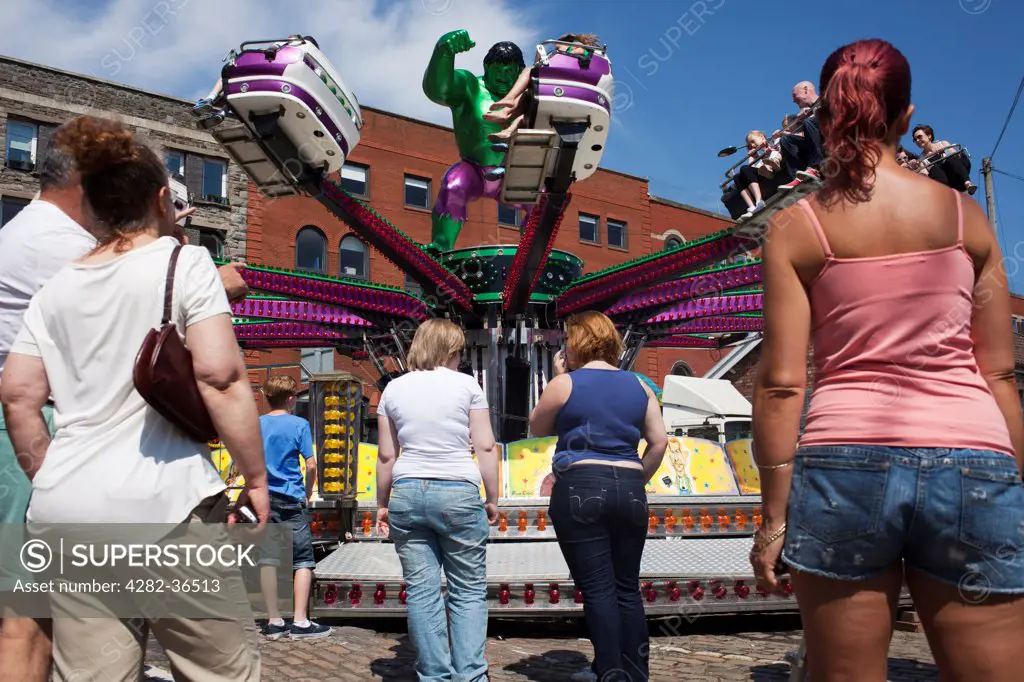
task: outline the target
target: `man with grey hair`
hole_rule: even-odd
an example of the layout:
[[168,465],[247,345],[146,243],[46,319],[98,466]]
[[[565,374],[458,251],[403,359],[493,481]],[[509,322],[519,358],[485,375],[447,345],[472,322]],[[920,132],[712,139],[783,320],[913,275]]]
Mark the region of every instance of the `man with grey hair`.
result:
[[819,98],[814,85],[809,81],[802,81],[794,86],[792,93],[793,102],[801,109],[797,116],[798,126],[796,130],[779,138],[784,165],[789,182],[779,187],[780,191],[786,191],[794,188],[803,181],[813,181],[819,178],[817,167],[823,162],[820,134],[814,110]]
[[[50,279],[67,265],[96,247],[98,230],[91,223],[73,156],[65,148],[51,144],[40,164],[40,194],[0,231],[0,371],[4,365],[31,299]],[[48,622],[18,616],[16,611],[4,607],[0,632],[0,669],[7,679],[29,682],[44,682],[48,678],[51,652]],[[31,490],[29,475],[40,453],[24,453],[24,469],[10,441],[4,419],[0,414],[0,524],[24,524]],[[234,266],[229,264],[219,270],[230,300],[246,296],[247,288]],[[0,596],[11,591],[12,583],[26,576],[10,574],[18,569],[6,561],[0,572]],[[45,447],[54,431],[53,406],[48,404],[43,411],[49,431],[39,438],[40,447]],[[133,354],[139,349],[122,349]]]

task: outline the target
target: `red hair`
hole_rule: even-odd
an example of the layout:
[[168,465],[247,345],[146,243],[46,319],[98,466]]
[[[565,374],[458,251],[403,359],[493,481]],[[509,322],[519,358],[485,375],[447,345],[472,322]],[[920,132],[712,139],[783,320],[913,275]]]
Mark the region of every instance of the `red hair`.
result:
[[849,44],[835,51],[824,63],[820,79],[822,102],[817,114],[824,147],[828,157],[823,166],[824,184],[818,199],[827,206],[838,201],[857,203],[870,200],[876,167],[882,155],[879,143],[885,140],[892,125],[910,106],[911,76],[909,64],[904,55],[891,44],[878,38]]

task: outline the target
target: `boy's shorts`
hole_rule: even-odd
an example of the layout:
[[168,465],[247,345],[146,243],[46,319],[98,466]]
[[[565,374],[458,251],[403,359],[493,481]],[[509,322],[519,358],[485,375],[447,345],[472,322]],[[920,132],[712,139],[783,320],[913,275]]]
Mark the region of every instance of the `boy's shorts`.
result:
[[[305,568],[312,569],[316,566],[313,550],[312,538],[308,522],[307,505],[305,501],[292,498],[270,492],[270,523],[284,523],[292,525],[292,561],[294,570]],[[259,565],[278,566],[281,565],[276,557],[260,557]]]

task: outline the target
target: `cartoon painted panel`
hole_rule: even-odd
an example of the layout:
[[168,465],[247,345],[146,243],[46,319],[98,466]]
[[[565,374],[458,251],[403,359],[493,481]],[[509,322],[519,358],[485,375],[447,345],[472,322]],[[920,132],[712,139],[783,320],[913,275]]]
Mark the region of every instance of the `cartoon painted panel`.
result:
[[760,495],[761,489],[758,470],[753,459],[752,439],[741,439],[727,443],[726,449],[735,471],[741,494]]
[[[719,443],[695,438],[670,436],[667,451],[661,466],[647,486],[648,495],[735,495],[739,492],[728,457]],[[641,441],[640,452],[646,447],[646,443]]]
[[[376,468],[378,456],[378,446],[360,442],[359,446],[357,479],[357,501],[376,501]],[[499,469],[498,473],[499,479],[498,485],[499,496],[503,496],[502,479],[503,479],[502,454],[503,446],[498,444]],[[481,496],[485,497],[485,489],[481,483]],[[474,454],[474,463],[476,459]]]
[[556,437],[550,437],[516,441],[505,446],[507,457],[506,461],[508,486],[507,485],[507,496],[514,498],[549,497],[554,483],[554,476],[552,472],[552,460],[557,441]]

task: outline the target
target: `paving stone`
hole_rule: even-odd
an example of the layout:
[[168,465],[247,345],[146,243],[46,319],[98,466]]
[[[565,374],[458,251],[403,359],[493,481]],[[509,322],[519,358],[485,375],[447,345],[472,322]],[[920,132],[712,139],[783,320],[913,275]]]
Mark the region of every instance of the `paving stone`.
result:
[[[339,622],[329,638],[311,641],[259,641],[264,680],[294,682],[416,682],[414,651],[400,620],[362,626]],[[797,650],[801,637],[800,631],[770,631],[771,621],[757,622],[765,631],[749,632],[745,619],[737,618],[726,624],[716,621],[714,630],[659,637],[657,625],[652,625],[650,682],[786,682],[791,667],[782,660],[785,653]],[[493,626],[486,646],[492,682],[563,682],[573,673],[589,665],[593,651],[589,641],[580,638],[581,629],[522,621],[502,628]],[[934,682],[939,679],[923,634],[895,632],[890,649],[889,682]],[[166,659],[158,646],[151,642],[146,662],[167,669]]]

